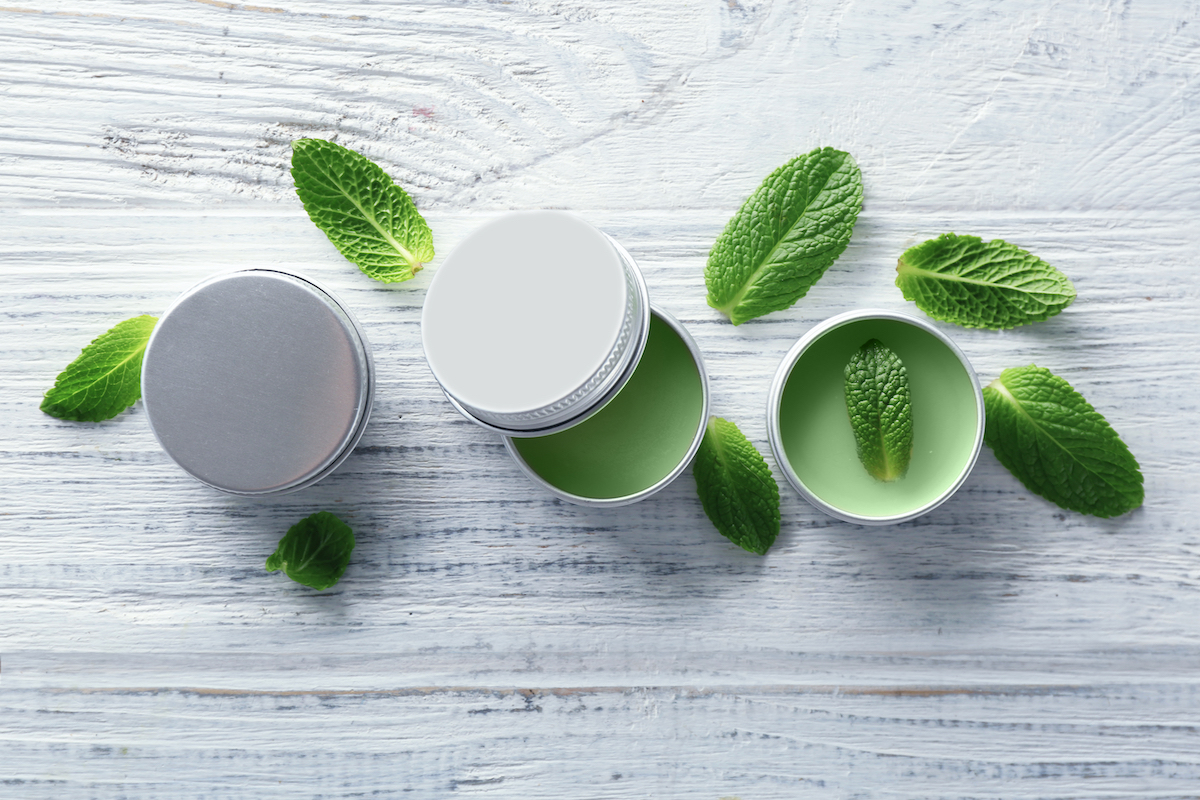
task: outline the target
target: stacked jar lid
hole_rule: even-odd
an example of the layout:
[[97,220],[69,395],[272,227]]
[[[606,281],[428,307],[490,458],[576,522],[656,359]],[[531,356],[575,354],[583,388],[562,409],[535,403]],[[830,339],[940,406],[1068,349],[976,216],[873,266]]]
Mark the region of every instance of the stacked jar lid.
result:
[[[450,402],[469,420],[504,437],[509,451],[529,477],[565,500],[588,505],[623,505],[657,492],[684,469],[699,446],[707,416],[707,379],[698,349],[684,328],[666,312],[651,305],[645,283],[635,262],[617,242],[574,215],[554,210],[508,214],[476,230],[449,255],[431,282],[422,316],[422,335],[428,364]],[[689,387],[681,389],[662,374],[681,367]],[[680,393],[679,402],[664,407],[662,393]],[[646,443],[668,452],[644,453]],[[676,431],[662,442],[664,425]]]

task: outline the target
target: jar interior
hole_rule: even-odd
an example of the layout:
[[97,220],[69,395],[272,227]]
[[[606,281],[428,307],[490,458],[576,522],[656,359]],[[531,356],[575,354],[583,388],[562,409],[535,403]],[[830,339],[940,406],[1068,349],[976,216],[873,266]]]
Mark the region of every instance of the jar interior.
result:
[[651,488],[670,475],[687,456],[703,420],[704,390],[699,368],[684,339],[656,313],[651,318],[647,344],[638,365],[622,390],[600,411],[582,423],[564,431],[541,437],[512,439],[512,443],[525,463],[543,480],[566,493],[589,499],[608,499],[632,496]]
[[[860,319],[831,329],[809,345],[793,366],[782,393],[779,414],[780,444],[794,473],[811,493],[838,510],[864,517],[887,517],[910,513],[930,504],[952,489],[973,460],[979,421],[973,380],[953,350],[935,336],[917,326],[891,319]],[[859,460],[845,400],[844,368],[854,352],[873,337],[900,356],[908,372],[913,418],[913,454],[907,474],[895,481],[883,482],[870,475]]]

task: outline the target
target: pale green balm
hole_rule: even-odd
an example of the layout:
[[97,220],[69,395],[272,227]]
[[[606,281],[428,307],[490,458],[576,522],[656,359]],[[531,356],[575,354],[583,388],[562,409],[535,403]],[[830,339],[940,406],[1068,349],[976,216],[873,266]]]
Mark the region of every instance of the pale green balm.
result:
[[[832,329],[811,343],[793,367],[782,394],[779,420],[780,440],[787,459],[799,479],[813,494],[836,508],[860,516],[885,517],[909,513],[936,500],[955,484],[973,459],[978,431],[978,410],[972,379],[954,352],[935,336],[913,325],[888,319],[861,319]],[[878,339],[901,358],[908,372],[913,420],[913,452],[906,476],[890,483],[873,478],[859,460],[846,405],[844,370],[852,355],[871,338]]]
[[606,407],[583,423],[561,432],[537,438],[516,438],[511,441],[530,468],[550,484],[567,493],[587,498],[604,499],[630,496],[650,488],[671,474],[688,453],[700,427],[705,395],[700,373],[686,343],[665,321],[652,314],[645,351],[629,381]]

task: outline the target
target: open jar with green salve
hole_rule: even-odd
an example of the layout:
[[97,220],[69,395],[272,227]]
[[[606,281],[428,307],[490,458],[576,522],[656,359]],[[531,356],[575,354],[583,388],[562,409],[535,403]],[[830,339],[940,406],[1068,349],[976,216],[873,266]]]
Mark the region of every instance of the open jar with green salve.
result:
[[560,498],[582,505],[611,506],[636,502],[662,489],[684,470],[700,445],[708,412],[708,384],[700,352],[683,326],[664,310],[651,307],[645,283],[635,262],[615,240],[573,215],[555,210],[510,213],[484,225],[459,244],[438,270],[430,286],[422,313],[422,337],[428,364],[451,404],[469,420],[504,437],[507,449],[528,477]]
[[[794,345],[777,369],[768,400],[768,437],[778,465],[791,485],[815,507],[839,519],[870,526],[904,522],[928,512],[946,501],[966,480],[980,452],[984,429],[984,407],[978,379],[965,355],[948,337],[931,324],[902,313],[869,309],[841,314],[815,326]],[[911,436],[911,453],[901,477],[882,481],[864,465],[852,412],[847,403],[847,367],[866,343],[879,343],[902,362],[907,384],[904,402],[912,416],[905,420]]]

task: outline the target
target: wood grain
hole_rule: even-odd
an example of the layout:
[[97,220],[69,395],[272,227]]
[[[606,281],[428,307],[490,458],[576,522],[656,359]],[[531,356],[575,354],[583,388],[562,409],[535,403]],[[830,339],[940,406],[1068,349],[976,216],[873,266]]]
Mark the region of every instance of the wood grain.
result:
[[[0,543],[0,796],[17,798],[446,797],[1200,798],[1200,539],[1195,488],[1199,339],[1200,31],[1197,2],[954,4],[666,2],[291,2],[274,7],[211,1],[48,0],[0,10],[0,264]],[[567,207],[620,240],[641,264],[653,299],[687,324],[707,358],[715,412],[736,421],[767,456],[765,406],[770,378],[789,345],[820,319],[864,305],[917,313],[893,285],[895,260],[906,247],[947,230],[1013,241],[1060,268],[1074,280],[1080,298],[1054,320],[1002,333],[944,327],[987,382],[1005,368],[1034,362],[1064,376],[1112,422],[1143,466],[1146,506],[1114,521],[1069,514],[1028,493],[985,451],[967,484],[944,506],[910,524],[875,530],[827,519],[783,485],[783,534],[764,559],[733,548],[706,521],[687,474],[658,496],[625,509],[576,509],[528,484],[494,437],[462,420],[442,397],[420,355],[419,304],[441,257],[480,223],[509,208]],[[316,277],[355,310],[374,348],[379,381],[372,421],[354,455],[329,479],[298,494],[263,502],[219,495],[188,478],[159,451],[139,406],[105,424],[60,423],[37,410],[43,392],[83,345],[122,318],[161,311],[187,286],[222,268],[277,266]],[[703,261],[726,220],[766,174],[789,157],[827,143],[853,152],[867,181],[865,206],[848,251],[796,307],[735,328],[704,304]],[[412,192],[434,231],[439,258],[409,284],[376,285],[347,264],[302,213],[285,168],[296,136],[330,136],[377,159]],[[342,583],[320,595],[261,568],[284,529],[319,508],[349,520],[360,542]]]

